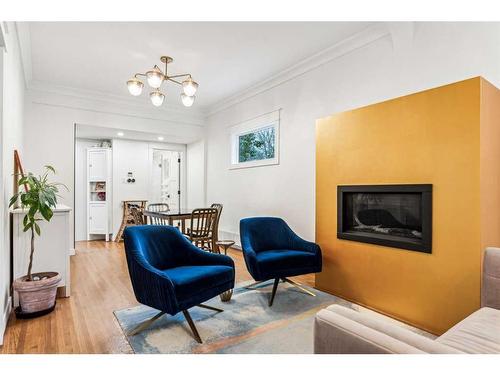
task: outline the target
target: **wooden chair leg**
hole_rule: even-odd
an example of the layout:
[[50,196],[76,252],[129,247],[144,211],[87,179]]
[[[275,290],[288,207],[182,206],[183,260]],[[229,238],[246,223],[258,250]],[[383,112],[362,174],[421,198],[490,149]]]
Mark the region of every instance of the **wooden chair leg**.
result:
[[280,279],[278,278],[277,277],[274,281],[274,283],[271,296],[269,302],[269,306],[272,306],[275,296]]
[[200,337],[196,327],[188,311],[187,310],[183,310],[182,312],[190,327],[192,331],[193,335],[195,339],[198,343],[202,343],[202,341]]

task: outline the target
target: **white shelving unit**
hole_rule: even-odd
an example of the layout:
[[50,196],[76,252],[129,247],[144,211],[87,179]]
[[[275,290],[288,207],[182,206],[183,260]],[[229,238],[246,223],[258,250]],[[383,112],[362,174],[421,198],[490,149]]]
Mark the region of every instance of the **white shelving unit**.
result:
[[110,234],[111,228],[111,211],[112,207],[111,186],[111,176],[112,178],[111,168],[112,164],[110,148],[96,148],[92,147],[87,149],[87,239],[90,240],[92,235],[104,235],[107,242],[112,238]]

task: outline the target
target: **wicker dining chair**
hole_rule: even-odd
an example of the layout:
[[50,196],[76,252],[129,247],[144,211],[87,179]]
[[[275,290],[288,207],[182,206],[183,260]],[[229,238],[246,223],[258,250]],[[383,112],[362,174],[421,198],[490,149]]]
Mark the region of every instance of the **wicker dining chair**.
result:
[[223,207],[223,205],[219,203],[214,203],[209,207],[214,208],[218,210],[216,221],[215,220],[212,236],[212,242],[211,246],[212,251],[217,249],[216,243],[218,240],[218,231],[220,219]]
[[[153,203],[148,205],[148,211],[159,212],[165,212],[170,210],[169,205],[166,203]],[[149,220],[150,220],[150,224],[155,225],[168,225],[168,221],[166,219],[155,217],[150,217]]]
[[137,207],[134,206],[130,208],[130,212],[133,218],[134,224],[135,225],[142,225],[146,224],[146,218],[143,213],[142,210]]
[[200,208],[192,211],[191,215],[190,226],[188,229],[186,234],[190,241],[196,246],[203,249],[209,250],[213,249],[212,244],[214,227],[216,223],[218,214],[218,208]]

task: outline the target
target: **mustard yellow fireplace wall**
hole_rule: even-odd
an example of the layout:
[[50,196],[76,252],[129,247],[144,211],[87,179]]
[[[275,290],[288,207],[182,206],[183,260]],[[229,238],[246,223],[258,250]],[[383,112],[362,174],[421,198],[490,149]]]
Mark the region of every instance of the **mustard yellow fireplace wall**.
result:
[[[316,238],[323,251],[323,272],[316,276],[316,287],[394,317],[439,335],[478,308],[480,301],[480,275],[482,247],[500,245],[500,92],[480,77],[467,80],[362,108],[337,114],[317,121],[316,128]],[[433,243],[432,254],[428,254],[351,241],[337,239],[337,208],[336,193],[338,185],[371,184],[420,184],[433,183]]]

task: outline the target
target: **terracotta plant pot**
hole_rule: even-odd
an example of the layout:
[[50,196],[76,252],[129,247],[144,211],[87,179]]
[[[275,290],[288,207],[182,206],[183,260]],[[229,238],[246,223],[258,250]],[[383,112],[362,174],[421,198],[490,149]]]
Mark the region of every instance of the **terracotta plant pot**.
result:
[[33,277],[38,276],[41,280],[33,281],[27,281],[27,276],[24,276],[15,280],[13,284],[14,291],[18,292],[20,306],[23,313],[34,313],[46,310],[52,308],[55,303],[57,288],[61,280],[61,276],[56,272],[45,272],[41,273],[36,273],[32,275]]

